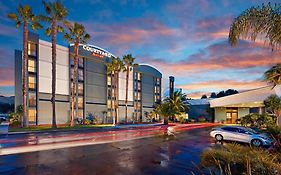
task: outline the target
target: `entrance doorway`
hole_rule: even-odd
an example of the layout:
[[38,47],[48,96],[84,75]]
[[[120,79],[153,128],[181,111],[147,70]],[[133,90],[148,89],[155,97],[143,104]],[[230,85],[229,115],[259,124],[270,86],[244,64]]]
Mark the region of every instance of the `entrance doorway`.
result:
[[226,108],[226,123],[229,124],[235,124],[237,119],[238,119],[238,108]]

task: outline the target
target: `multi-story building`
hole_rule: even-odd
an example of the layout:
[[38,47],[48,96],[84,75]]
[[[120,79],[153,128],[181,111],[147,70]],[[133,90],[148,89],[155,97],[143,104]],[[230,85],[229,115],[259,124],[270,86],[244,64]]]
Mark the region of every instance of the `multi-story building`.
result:
[[[76,116],[80,118],[85,118],[89,115],[97,116],[97,118],[102,118],[103,122],[108,123],[112,123],[115,112],[114,105],[117,101],[114,95],[114,80],[112,76],[107,74],[106,63],[110,62],[113,54],[99,47],[91,45],[79,45],[78,92],[76,96],[78,100],[78,105],[74,107],[77,112]],[[27,93],[28,103],[28,117],[30,124],[50,124],[52,120],[51,91],[52,91],[52,74],[51,43],[46,41],[40,40],[38,35],[29,32],[28,43],[28,89]],[[140,65],[132,70],[129,77],[128,104],[128,120],[133,121],[145,122],[148,113],[153,109],[155,104],[161,100],[161,82],[162,74],[156,69],[148,65]],[[57,71],[56,80],[56,111],[57,123],[64,124],[68,122],[70,118],[70,100],[73,76],[73,67],[74,45],[67,47],[57,45],[57,60],[56,67]],[[15,54],[15,106],[21,105],[23,101],[22,94],[22,52],[16,49]],[[123,122],[125,117],[125,95],[126,91],[125,80],[125,72],[120,72],[118,84],[118,122]]]

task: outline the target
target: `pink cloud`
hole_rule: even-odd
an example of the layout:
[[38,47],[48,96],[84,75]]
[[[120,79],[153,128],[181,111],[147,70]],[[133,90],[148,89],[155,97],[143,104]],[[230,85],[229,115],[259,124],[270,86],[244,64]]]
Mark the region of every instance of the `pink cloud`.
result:
[[12,68],[0,68],[0,87],[3,86],[14,86],[14,69]]

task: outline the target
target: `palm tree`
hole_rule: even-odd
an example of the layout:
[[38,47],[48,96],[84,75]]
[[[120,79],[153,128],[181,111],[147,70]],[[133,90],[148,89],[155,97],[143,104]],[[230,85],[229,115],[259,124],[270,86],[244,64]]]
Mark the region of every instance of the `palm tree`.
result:
[[164,121],[164,125],[167,125],[168,124],[169,116],[173,116],[173,115],[177,114],[177,111],[174,110],[176,109],[172,107],[170,102],[168,101],[164,101],[161,103],[156,105],[156,108],[154,109],[154,113],[160,116],[163,116]]
[[57,127],[56,122],[56,107],[55,103],[56,85],[56,42],[57,32],[63,32],[63,27],[58,23],[63,22],[64,22],[66,17],[68,13],[67,9],[65,8],[59,0],[58,0],[54,2],[49,2],[43,1],[43,3],[47,16],[40,16],[42,20],[52,25],[46,29],[46,35],[49,36],[51,35],[52,39],[52,96],[51,100],[52,104],[52,128],[56,128]]
[[186,95],[178,91],[175,92],[174,91],[171,97],[172,98],[168,98],[164,99],[162,103],[156,105],[156,106],[152,114],[157,114],[161,116],[163,116],[165,125],[169,123],[168,122],[170,116],[175,117],[176,115],[180,115],[184,114],[188,111],[189,107],[184,103],[183,99],[187,98],[186,97]]
[[13,20],[14,20],[16,24],[16,28],[19,28],[22,24],[23,26],[23,67],[22,71],[23,77],[23,86],[22,90],[23,96],[23,117],[22,126],[24,127],[28,127],[29,121],[28,123],[27,110],[27,79],[28,73],[27,69],[28,55],[28,26],[30,25],[32,29],[33,30],[37,30],[37,29],[42,27],[38,21],[38,16],[35,16],[32,12],[32,10],[30,6],[26,5],[19,5],[17,8],[16,13],[9,13],[7,17]]
[[[73,23],[66,22],[65,24],[69,31],[69,33],[65,33],[64,38],[70,43],[74,43],[74,49],[75,53],[74,58],[74,66],[73,81],[72,85],[71,102],[71,121],[70,125],[73,126],[74,124],[74,111],[75,103],[77,104],[78,99],[75,100],[75,96],[77,92],[78,71],[78,65],[79,45],[80,43],[84,44],[90,39],[90,35],[85,32],[85,29],[83,25],[81,24],[76,23],[72,24]],[[77,113],[79,111],[76,111],[76,115]]]
[[113,73],[114,79],[114,85],[113,83],[114,88],[115,106],[114,108],[115,112],[115,116],[113,122],[114,126],[117,123],[118,119],[118,86],[119,72],[121,72],[121,70],[124,70],[124,64],[120,58],[111,57],[111,62],[106,64],[107,68],[107,73],[108,75],[112,75]]
[[245,39],[249,39],[253,41],[260,37],[273,49],[280,47],[281,39],[281,20],[280,22],[281,9],[280,5],[274,4],[273,7],[270,3],[266,4],[268,5],[262,4],[262,6],[252,7],[246,10],[235,19],[231,25],[229,33],[229,41],[232,46],[236,46],[240,38]]
[[264,73],[265,80],[274,86],[272,87],[274,88],[276,86],[281,84],[281,64],[277,64],[271,68]]
[[[178,111],[178,114],[176,115],[179,115],[183,113],[185,113],[189,110],[189,106],[184,103],[185,102],[184,99],[186,99],[186,95],[182,93],[179,91],[175,91],[174,93],[173,91],[171,98],[169,98],[165,99],[165,100],[170,102],[172,107],[173,107],[175,111]],[[173,119],[175,118],[175,115],[172,115]]]
[[134,63],[135,59],[131,54],[129,54],[124,56],[123,57],[123,61],[125,65],[124,68],[125,73],[126,71],[126,88],[125,105],[125,121],[127,124],[128,114],[128,92],[129,78],[129,74],[131,70],[132,72],[132,68],[137,66],[139,65]]

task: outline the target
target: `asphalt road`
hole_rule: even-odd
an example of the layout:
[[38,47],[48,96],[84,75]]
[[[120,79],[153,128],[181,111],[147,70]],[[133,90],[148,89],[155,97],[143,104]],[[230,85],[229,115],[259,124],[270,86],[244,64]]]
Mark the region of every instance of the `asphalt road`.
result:
[[38,174],[43,175],[47,174],[56,175],[76,175],[81,174],[85,175],[89,174],[106,175],[118,174],[122,175],[131,174],[137,175],[142,174],[193,174],[191,173],[200,174],[195,165],[200,162],[200,153],[205,149],[213,145],[213,139],[209,135],[211,128],[202,128],[198,129],[195,129],[176,134],[175,136],[157,136],[148,138],[111,143],[53,150],[26,153],[2,156],[0,158],[0,174],[11,175],[17,174],[22,175],[28,174],[29,175]]

